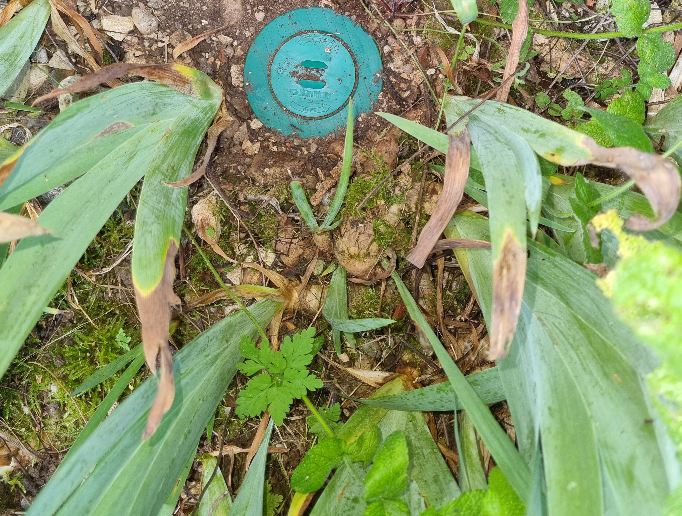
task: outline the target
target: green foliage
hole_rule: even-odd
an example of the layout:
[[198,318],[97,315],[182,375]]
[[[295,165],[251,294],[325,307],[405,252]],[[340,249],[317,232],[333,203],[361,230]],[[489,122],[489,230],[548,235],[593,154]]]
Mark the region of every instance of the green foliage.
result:
[[274,516],[279,513],[281,507],[284,499],[283,496],[272,492],[272,486],[270,482],[266,481],[265,485],[266,489],[265,496],[265,516]]
[[580,96],[580,95],[569,89],[563,91],[563,96],[567,101],[566,107],[562,108],[559,104],[554,103],[549,106],[548,113],[553,116],[557,117],[559,116],[565,120],[579,119],[582,115],[582,109],[584,106],[584,102]]
[[352,462],[364,462],[365,464],[369,464],[375,455],[381,439],[381,434],[378,428],[375,426],[362,434],[354,441],[345,445],[345,452],[349,457]]
[[675,61],[675,52],[671,44],[663,41],[661,34],[647,34],[639,37],[637,44],[637,49],[640,59],[638,66],[638,71],[640,78],[637,88],[646,100],[650,97],[652,88],[659,88],[664,89],[671,85],[670,79],[663,73],[674,65]]
[[404,433],[399,430],[389,435],[378,450],[372,466],[367,474],[364,483],[364,499],[370,503],[370,508],[372,503],[397,498],[406,490],[408,482],[407,471],[409,462],[407,442]]
[[551,102],[551,98],[550,97],[547,93],[543,92],[538,92],[540,93],[537,93],[535,98],[537,106],[542,109],[543,109],[549,106]]
[[606,100],[610,96],[618,93],[619,89],[629,86],[632,81],[632,75],[629,69],[623,68],[621,71],[621,78],[608,79],[604,80],[602,84],[595,87],[596,93],[595,98],[602,100]]
[[321,488],[331,471],[342,464],[344,455],[344,441],[336,437],[330,437],[313,446],[306,454],[294,471],[291,477],[290,482],[293,489],[302,493],[306,493],[313,492]]
[[[626,90],[622,96],[612,101],[607,107],[606,112],[615,116],[614,122],[610,124],[606,117],[601,117],[602,123],[598,117],[587,122],[576,125],[575,129],[593,138],[600,145],[605,146],[626,145],[632,141],[638,142],[639,148],[647,148],[647,144],[642,138],[641,125],[644,121],[646,113],[644,97],[636,90]],[[624,139],[617,127],[612,126],[622,123],[629,128]],[[627,134],[635,135],[635,138],[628,138]],[[636,130],[635,125],[641,128]],[[647,142],[648,138],[644,135]]]
[[611,11],[614,15],[619,29],[625,36],[630,38],[642,35],[642,26],[648,19],[651,10],[651,6],[649,0],[612,0]]
[[[341,412],[340,403],[336,403],[329,407],[321,407],[317,409],[320,415],[331,429],[334,432],[343,425],[338,422]],[[316,416],[309,416],[306,421],[310,432],[317,436],[319,440],[325,439],[329,436],[319,420]]]
[[308,390],[313,391],[323,386],[322,381],[307,372],[307,367],[314,358],[313,350],[316,344],[314,327],[293,336],[284,338],[279,352],[272,350],[267,342],[262,342],[261,348],[257,349],[254,342],[244,335],[240,343],[240,351],[247,360],[238,366],[239,370],[250,377],[263,369],[265,372],[251,379],[241,392],[237,401],[238,406],[236,412],[240,416],[259,416],[267,409],[277,425],[281,425],[294,400],[306,395]]

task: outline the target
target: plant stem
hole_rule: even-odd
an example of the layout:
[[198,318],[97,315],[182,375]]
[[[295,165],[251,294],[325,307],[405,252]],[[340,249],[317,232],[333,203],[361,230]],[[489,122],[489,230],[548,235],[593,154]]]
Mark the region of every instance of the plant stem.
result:
[[619,195],[635,185],[635,181],[631,180],[624,184],[620,187],[614,190],[608,194],[593,201],[587,204],[588,209],[589,208],[597,205]]
[[[594,39],[610,39],[626,36],[621,32],[607,32],[591,34],[582,34],[566,32],[552,31],[530,28],[534,32],[546,36],[587,40]],[[652,28],[643,30],[643,34],[651,34],[660,33],[682,29],[682,22],[675,24]],[[474,21],[483,25],[509,29],[513,29],[511,25],[479,18]]]
[[306,395],[302,395],[302,399],[307,406],[311,411],[318,421],[322,426],[330,437],[335,437],[335,435],[331,428],[328,425],[324,419],[314,406]]
[[667,158],[679,148],[682,146],[682,137],[677,143],[666,151],[662,156],[663,158]]
[[219,274],[213,266],[206,255],[198,244],[189,230],[184,225],[183,227],[184,231],[198,251],[202,258],[213,274],[220,285],[237,304],[258,329],[264,341],[268,342],[267,336],[264,330],[255,318],[241,301],[227,286],[223,281]]

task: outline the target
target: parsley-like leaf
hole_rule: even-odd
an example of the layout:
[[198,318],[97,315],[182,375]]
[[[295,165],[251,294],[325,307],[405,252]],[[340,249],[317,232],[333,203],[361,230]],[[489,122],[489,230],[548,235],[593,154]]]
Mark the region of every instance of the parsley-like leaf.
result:
[[236,413],[240,416],[257,416],[267,409],[276,425],[281,425],[294,400],[306,395],[308,390],[312,391],[322,387],[323,383],[313,375],[308,373],[307,368],[318,348],[314,335],[316,331],[312,328],[293,336],[284,338],[280,351],[273,351],[267,342],[261,344],[261,348],[257,349],[254,343],[247,338],[243,338],[240,344],[240,352],[248,359],[238,366],[241,372],[250,376],[262,371],[266,371],[249,381],[246,388],[241,391],[237,403],[238,407]]

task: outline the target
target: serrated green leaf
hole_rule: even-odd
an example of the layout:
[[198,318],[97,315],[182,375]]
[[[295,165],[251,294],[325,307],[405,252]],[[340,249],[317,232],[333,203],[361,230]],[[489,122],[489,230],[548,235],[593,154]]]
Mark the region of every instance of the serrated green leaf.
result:
[[286,360],[287,367],[292,368],[303,369],[310,364],[313,359],[311,353],[315,339],[315,328],[309,328],[293,336],[293,339],[288,336],[284,337],[280,349]]
[[345,444],[344,449],[345,453],[350,457],[351,461],[356,462],[364,462],[369,465],[376,452],[381,440],[381,433],[377,426],[373,426],[370,430],[360,435],[360,437],[353,442]]
[[242,336],[239,346],[240,352],[242,356],[254,362],[259,363],[262,369],[264,368],[264,364],[260,364],[260,357],[259,351],[256,347],[255,343],[250,339],[246,336]]
[[[501,468],[493,468],[489,475],[489,488],[483,501],[481,509],[481,516],[524,516],[525,512],[524,504],[520,500],[500,469]],[[574,507],[570,507],[568,511],[573,511]],[[576,514],[574,511],[569,513]]]
[[[335,434],[337,429],[341,426],[338,422],[341,412],[340,403],[336,403],[329,407],[319,407],[318,411],[320,415]],[[329,437],[326,430],[315,416],[309,416],[306,420],[309,431],[318,437],[318,440],[323,440]]]
[[328,438],[311,448],[306,454],[294,471],[291,478],[291,488],[301,493],[307,493],[316,491],[321,488],[331,471],[343,463],[344,443],[340,438]]
[[410,512],[407,503],[400,499],[382,499],[370,503],[365,510],[364,516],[410,516]]
[[643,124],[646,116],[646,108],[644,100],[638,92],[633,90],[629,90],[624,92],[621,96],[611,101],[607,108],[607,112],[615,115],[619,115],[627,117],[639,124]]
[[618,28],[626,37],[630,38],[641,35],[643,24],[648,20],[651,9],[650,0],[612,0],[611,12],[614,14]]
[[582,174],[578,172],[575,178],[575,192],[577,200],[583,204],[586,205],[598,199],[600,196],[594,187],[590,182],[586,180]]
[[538,107],[542,109],[546,108],[551,103],[551,99],[549,95],[544,92],[540,92],[536,94],[535,100]]
[[663,41],[661,34],[647,34],[638,38],[637,43],[637,50],[641,62],[645,63],[647,67],[651,68],[656,72],[665,72],[675,64],[675,51],[671,44]]
[[286,415],[289,411],[294,399],[292,395],[288,391],[285,386],[280,386],[277,388],[271,388],[268,394],[268,398],[269,404],[268,409],[273,421],[279,426],[282,424]]
[[592,108],[581,108],[590,114],[602,128],[612,144],[619,147],[627,146],[636,148],[645,152],[654,152],[653,146],[643,129],[641,125],[627,117]]
[[372,466],[365,479],[365,492],[364,499],[369,502],[380,499],[397,498],[407,487],[408,480],[407,475],[407,469],[409,462],[407,442],[404,433],[397,430],[386,438],[377,452]]

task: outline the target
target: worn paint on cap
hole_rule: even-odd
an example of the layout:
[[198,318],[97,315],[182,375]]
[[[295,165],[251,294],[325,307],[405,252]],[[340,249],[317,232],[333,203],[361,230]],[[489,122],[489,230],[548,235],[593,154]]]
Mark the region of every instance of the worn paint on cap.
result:
[[304,138],[323,136],[344,128],[347,120],[348,100],[352,97],[356,116],[371,111],[382,88],[380,55],[374,40],[350,19],[329,9],[317,8],[296,9],[279,17],[266,26],[257,37],[247,56],[244,73],[244,83],[250,105],[257,117],[268,127],[287,135],[295,134]]

